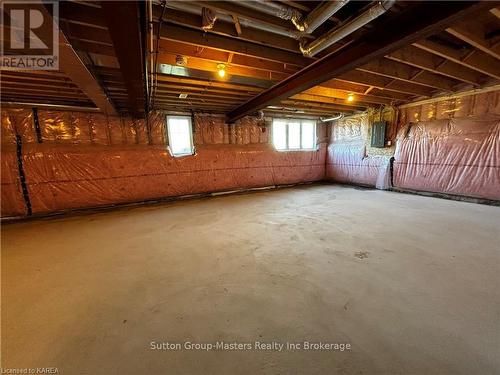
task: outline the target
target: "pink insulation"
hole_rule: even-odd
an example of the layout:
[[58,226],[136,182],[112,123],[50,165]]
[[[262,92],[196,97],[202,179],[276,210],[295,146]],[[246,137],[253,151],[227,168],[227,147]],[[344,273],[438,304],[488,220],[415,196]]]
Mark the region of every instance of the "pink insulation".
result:
[[196,155],[179,158],[171,157],[164,146],[126,146],[116,147],[66,146],[55,147],[43,144],[33,144],[27,148],[24,157],[26,176],[33,212],[47,212],[65,209],[138,201],[157,198],[218,191],[321,180],[324,173],[324,148],[317,152],[296,153],[283,153],[274,151],[271,145],[256,145],[240,146],[236,145],[204,146],[197,147]]
[[367,155],[367,149],[366,144],[368,136],[369,120],[368,114],[341,119],[332,126],[331,137],[326,156],[326,179],[337,182],[372,186],[376,186],[377,180],[387,173],[387,165],[389,161],[389,157],[385,156],[379,156]]
[[25,215],[26,209],[23,198],[19,178],[18,166],[15,146],[7,145],[2,145],[1,160],[1,208],[2,216],[14,216]]
[[426,122],[411,123],[400,131],[397,142],[394,167],[394,185],[399,188],[437,192],[493,199],[500,199],[500,115],[484,115],[480,117],[457,118],[437,120]]
[[[38,110],[40,129],[39,140],[35,130],[32,109],[3,108],[1,127],[1,216],[27,216],[27,206],[20,178],[20,165],[26,177],[26,187],[33,214],[194,194],[323,180],[374,186],[387,186],[391,148],[376,149],[368,147],[370,123],[374,120],[365,114],[343,119],[334,125],[329,138],[326,125],[317,126],[318,150],[310,152],[277,152],[271,144],[270,127],[257,118],[247,117],[231,125],[226,124],[222,115],[195,114],[193,134],[196,155],[176,158],[169,155],[163,114],[158,112],[151,114],[148,121],[106,116],[98,113]],[[500,134],[499,93],[492,92],[408,108],[400,112],[399,123],[401,128],[398,134],[393,177],[395,187],[500,200]],[[16,137],[22,140],[22,156],[20,164],[16,153]],[[431,120],[419,121],[420,117]]]
[[375,186],[380,174],[385,172],[388,161],[388,158],[384,156],[366,156],[366,147],[364,143],[341,143],[339,144],[329,144],[327,154],[326,178],[338,182],[371,186]]
[[326,145],[321,144],[316,152],[277,152],[269,142],[269,130],[262,121],[252,118],[246,118],[234,125],[228,126],[220,115],[196,115],[194,129],[195,155],[178,158],[172,157],[167,150],[163,116],[158,113],[153,114],[148,122],[101,115],[93,113],[77,113],[38,110],[42,142],[37,144],[34,130],[24,131],[32,122],[27,119],[33,114],[28,110],[22,115],[14,110],[2,110],[2,125],[6,130],[2,135],[2,144],[10,147],[2,147],[2,216],[25,215],[26,211],[20,186],[15,149],[15,135],[18,129],[8,123],[19,123],[24,132],[23,155],[22,160],[33,213],[45,213],[62,210],[210,192],[323,180]]

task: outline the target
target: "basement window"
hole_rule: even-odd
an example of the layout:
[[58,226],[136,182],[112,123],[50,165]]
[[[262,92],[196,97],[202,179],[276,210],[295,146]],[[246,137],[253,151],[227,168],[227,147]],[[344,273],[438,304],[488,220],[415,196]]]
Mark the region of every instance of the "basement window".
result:
[[193,152],[192,121],[190,116],[167,116],[168,141],[170,150],[173,156],[178,156],[193,155]]
[[273,122],[272,132],[273,144],[277,150],[284,151],[311,150],[316,150],[316,126],[315,122],[310,120],[280,119],[275,119]]

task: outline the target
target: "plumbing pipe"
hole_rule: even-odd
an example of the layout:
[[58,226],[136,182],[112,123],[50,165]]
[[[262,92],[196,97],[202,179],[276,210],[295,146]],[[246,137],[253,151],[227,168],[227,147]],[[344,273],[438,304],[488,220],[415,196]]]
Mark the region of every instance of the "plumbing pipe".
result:
[[344,114],[339,114],[339,115],[334,117],[328,118],[320,118],[320,121],[323,122],[328,122],[338,120],[343,118],[344,116]]
[[[287,29],[279,26],[256,21],[256,20],[247,18],[243,15],[237,14],[238,18],[241,25],[243,26],[261,30],[297,39],[301,38],[303,36],[299,31],[291,29]],[[167,1],[167,7],[173,9],[201,16],[201,7],[188,1],[184,2],[174,1]],[[232,14],[228,11],[226,11],[216,8],[217,15],[218,19],[226,22],[233,23]],[[206,7],[210,7],[210,3],[207,3]]]
[[395,4],[395,0],[385,0],[379,2],[351,21],[337,28],[333,29],[327,33],[311,42],[306,45],[304,43],[300,43],[300,51],[306,56],[312,57],[313,56],[320,52],[359,29],[378,17],[383,14]]

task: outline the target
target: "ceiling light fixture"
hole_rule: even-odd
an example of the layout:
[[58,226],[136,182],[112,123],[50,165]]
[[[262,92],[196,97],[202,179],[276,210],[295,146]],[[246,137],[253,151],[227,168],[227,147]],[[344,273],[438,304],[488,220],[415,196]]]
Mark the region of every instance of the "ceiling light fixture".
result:
[[225,73],[226,66],[223,64],[219,64],[217,65],[218,73],[218,74],[220,78],[224,78],[226,71]]
[[349,102],[353,102],[354,100],[354,94],[350,93],[349,95],[348,93],[347,100]]
[[176,55],[176,65],[181,66],[186,66],[187,64],[187,57],[182,55]]

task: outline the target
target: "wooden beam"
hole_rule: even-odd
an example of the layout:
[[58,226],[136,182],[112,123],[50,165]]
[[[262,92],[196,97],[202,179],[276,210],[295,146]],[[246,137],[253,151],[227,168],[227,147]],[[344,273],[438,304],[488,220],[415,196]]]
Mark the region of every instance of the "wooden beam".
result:
[[479,32],[480,28],[481,27],[477,26],[466,24],[461,24],[446,29],[447,32],[456,37],[476,48],[490,55],[496,59],[500,61],[500,44],[497,40],[495,43],[491,43],[485,39],[483,35]]
[[499,19],[500,19],[500,7],[498,7],[490,9],[490,12]]
[[430,87],[448,91],[453,91],[454,87],[460,82],[439,75],[428,72],[424,74],[421,69],[417,68],[398,62],[384,58],[376,59],[358,68],[358,70],[378,74],[383,76],[400,80],[412,83],[416,83]]
[[[116,111],[101,87],[87,68],[73,48],[67,39],[62,30],[59,30],[59,70],[65,74],[73,83],[77,85],[94,104],[102,111],[115,116]],[[47,20],[51,17],[45,9],[44,14]],[[47,72],[43,72],[40,74],[47,74]],[[57,101],[62,103],[62,99]],[[59,29],[56,25],[55,30]]]
[[210,88],[180,85],[167,85],[160,83],[157,88],[158,91],[170,91],[178,93],[194,93],[210,95],[215,95],[228,97],[239,97],[243,99],[249,98],[253,94],[238,92],[239,91],[222,90]]
[[[328,87],[322,86],[316,86],[304,91],[303,93],[313,95],[320,97],[333,98],[346,104],[353,105],[357,103],[369,104],[382,104],[387,105],[391,104],[391,100],[389,99],[366,95],[359,93],[352,93]],[[355,95],[356,102],[352,103],[347,102],[350,93]]]
[[232,16],[234,23],[235,29],[239,37],[240,35],[241,37],[242,31],[241,26],[239,20],[237,16],[233,15]]
[[416,5],[408,10],[394,16],[384,22],[380,21],[378,25],[340,51],[333,52],[320,59],[288,78],[250,100],[232,111],[228,115],[228,120],[232,122],[242,117],[321,83],[367,63],[371,60],[388,54],[404,46],[431,35],[464,18],[476,12],[491,8],[483,3],[458,2],[448,3],[429,2]]
[[477,50],[468,50],[464,52],[445,46],[429,40],[422,40],[412,44],[416,47],[439,56],[466,67],[500,80],[500,66],[499,61],[484,52]]
[[110,115],[117,115],[117,112],[101,87],[77,55],[64,35],[62,31],[60,31],[59,38],[59,69],[63,72],[70,78],[72,82],[78,86],[101,111]]
[[184,99],[179,99],[178,95],[165,93],[157,96],[157,100],[173,100],[177,101],[178,100],[188,102],[196,103],[213,104],[219,104],[225,106],[234,106],[242,102],[238,100],[233,99],[231,100],[227,99],[213,98],[208,98],[204,96],[200,96],[190,95]]
[[211,88],[218,88],[241,91],[242,92],[252,93],[254,94],[262,91],[263,89],[258,87],[252,86],[248,86],[240,84],[236,84],[224,82],[216,81],[209,81],[200,79],[188,78],[190,77],[171,76],[162,74],[158,74],[158,81],[167,83],[172,84],[191,85],[204,87]]
[[2,80],[2,89],[6,89],[11,88],[11,89],[30,90],[35,90],[43,92],[54,92],[62,94],[67,93],[76,93],[85,96],[85,95],[78,87],[74,86],[73,87],[53,85],[54,84],[48,85],[36,85],[24,82],[14,81],[10,81]]
[[53,107],[68,106],[83,107],[83,106],[87,107],[91,110],[99,111],[99,109],[95,107],[90,107],[94,104],[90,101],[86,101],[66,99],[57,99],[57,103],[54,98],[42,98],[36,95],[31,97],[25,96],[22,97],[6,95],[2,92],[1,98],[2,106],[6,104],[12,103],[16,103],[16,107],[25,105],[29,105],[29,107],[32,107],[44,104]]
[[400,108],[405,108],[427,104],[459,98],[467,96],[477,95],[490,92],[499,91],[500,89],[500,84],[490,86],[479,89],[468,90],[444,96],[442,95],[434,97],[430,99],[421,100],[403,104],[398,107]]
[[296,100],[306,102],[320,103],[327,104],[332,104],[338,106],[347,110],[362,110],[366,109],[367,105],[362,105],[358,102],[354,104],[341,99],[311,94],[296,94],[289,99]]
[[462,81],[477,86],[481,86],[485,81],[484,76],[478,72],[460,65],[456,63],[419,49],[413,46],[407,46],[396,51],[390,52],[386,57],[392,60],[400,62],[438,74]]
[[[267,60],[290,64],[295,66],[302,67],[308,64],[313,60],[294,53],[243,41],[210,33],[205,33],[195,30],[174,25],[162,25],[161,32],[161,38],[167,40],[178,41],[201,47],[209,47],[218,50],[251,56]],[[154,32],[157,34],[157,27]]]
[[73,87],[77,86],[68,79],[63,79],[49,78],[36,76],[15,74],[14,72],[10,71],[2,71],[0,79],[1,83],[9,81],[23,83],[28,83],[34,85],[45,85],[56,86]]
[[364,71],[355,70],[344,73],[336,78],[339,80],[363,84],[385,90],[389,90],[406,94],[422,96],[430,96],[433,91],[431,88],[417,84],[402,81]]
[[88,41],[76,39],[71,39],[71,42],[74,49],[78,51],[82,51],[84,53],[95,53],[108,56],[115,56],[115,52],[112,45],[108,45],[100,44]]
[[[295,100],[283,100],[279,103],[286,107],[290,108],[306,110],[310,112],[322,113],[329,114],[337,112],[348,113],[353,113],[354,111],[348,108],[341,105],[332,105],[321,103],[303,102]],[[363,108],[359,110],[365,110]]]
[[242,54],[236,54],[232,52],[223,51],[207,47],[201,48],[197,46],[176,41],[166,40],[161,40],[159,44],[159,53],[179,54],[188,57],[188,62],[187,66],[189,67],[190,57],[214,62],[215,66],[219,63],[225,63],[237,66],[271,72],[292,74],[299,70],[299,67],[262,59]]
[[[328,81],[321,83],[321,86],[328,87],[336,89],[345,91],[349,93],[365,94],[364,93],[371,85],[350,82],[337,79],[333,79]],[[384,90],[373,88],[371,90],[374,96],[391,100],[406,100],[414,96],[414,95],[402,93],[394,91]]]
[[377,97],[392,99],[392,103],[404,101],[403,102],[414,99],[417,96],[414,94],[409,94],[400,92],[377,88],[372,86],[373,87],[370,91],[371,94]]
[[89,26],[97,28],[106,29],[106,24],[104,20],[103,15],[99,7],[88,5],[82,2],[66,1],[60,1],[59,4],[60,21],[62,21]]
[[137,1],[102,1],[101,4],[104,18],[114,45],[115,51],[128,95],[129,110],[135,117],[143,117],[147,111],[146,106],[147,102],[145,88],[144,68],[145,68],[143,39],[140,28],[139,5]]
[[[230,64],[227,64],[225,68],[227,76],[233,75],[273,81],[279,81],[289,76],[291,74],[273,72],[257,69]],[[189,56],[187,64],[188,68],[200,70],[213,73],[215,78],[218,63],[224,63],[224,61],[212,61]],[[161,53],[158,57],[158,64],[165,64],[176,65],[176,54],[171,54]]]
[[112,46],[112,41],[107,31],[103,29],[77,23],[62,22],[61,27],[68,38],[72,39],[76,39],[104,45]]

